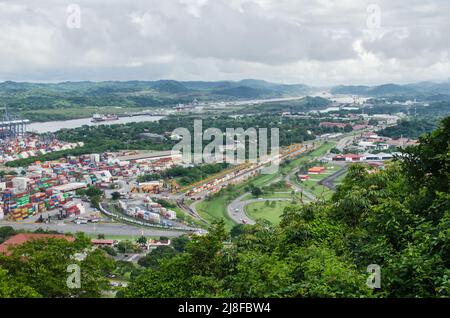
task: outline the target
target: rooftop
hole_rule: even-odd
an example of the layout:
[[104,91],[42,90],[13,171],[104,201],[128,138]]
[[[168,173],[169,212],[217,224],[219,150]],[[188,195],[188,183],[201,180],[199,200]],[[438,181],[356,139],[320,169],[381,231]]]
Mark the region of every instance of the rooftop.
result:
[[122,161],[139,160],[144,159],[148,159],[162,157],[168,157],[173,155],[174,154],[176,155],[180,152],[164,151],[159,151],[155,152],[143,152],[136,154],[131,155],[119,156],[116,158]]
[[0,253],[7,255],[11,254],[10,253],[9,249],[14,246],[21,245],[27,242],[35,240],[60,239],[67,240],[65,241],[71,242],[75,241],[75,237],[68,236],[61,234],[45,234],[25,233],[20,233],[10,238],[6,241],[0,245]]

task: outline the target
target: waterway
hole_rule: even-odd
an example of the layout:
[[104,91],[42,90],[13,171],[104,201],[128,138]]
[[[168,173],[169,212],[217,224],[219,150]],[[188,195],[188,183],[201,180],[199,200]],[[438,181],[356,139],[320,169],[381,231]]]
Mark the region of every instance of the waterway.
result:
[[49,132],[55,132],[61,129],[66,128],[75,128],[80,127],[84,125],[92,126],[105,125],[122,124],[135,122],[158,121],[164,117],[158,116],[143,115],[141,116],[125,117],[121,117],[117,120],[93,123],[91,118],[86,118],[70,120],[60,121],[38,122],[29,124],[27,127],[30,132],[44,133]]

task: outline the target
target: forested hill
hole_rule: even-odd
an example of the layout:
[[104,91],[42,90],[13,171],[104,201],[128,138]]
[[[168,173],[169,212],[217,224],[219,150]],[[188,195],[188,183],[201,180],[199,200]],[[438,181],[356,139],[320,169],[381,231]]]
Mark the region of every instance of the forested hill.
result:
[[401,137],[413,139],[416,139],[425,133],[431,132],[435,128],[436,124],[434,120],[427,118],[423,118],[419,119],[413,118],[414,119],[407,120],[407,119],[399,121],[395,126],[388,127],[377,132],[382,136],[384,136],[396,139]]
[[293,96],[302,96],[310,92],[311,88],[305,85],[290,85],[278,84],[255,80],[245,80],[237,82],[230,81],[214,82],[186,82],[170,80],[162,80],[158,81],[132,81],[120,82],[116,81],[94,82],[30,83],[8,81],[0,83],[0,98],[12,108],[19,108],[25,110],[30,110],[69,107],[104,106],[139,107],[160,107],[182,103],[188,103],[196,99],[200,101],[233,100],[256,98],[271,98]]
[[[420,145],[406,150],[404,160],[390,163],[385,170],[375,171],[365,165],[355,165],[351,167],[347,176],[331,200],[303,205],[293,205],[285,210],[281,224],[277,227],[260,221],[256,226],[238,225],[232,230],[230,236],[224,231],[223,224],[218,224],[205,236],[196,238],[189,244],[184,252],[172,254],[139,276],[120,296],[129,297],[366,297],[450,297],[450,194],[449,187],[450,159],[449,155],[450,121],[448,116],[435,132],[420,139]],[[367,266],[375,263],[381,267],[381,289],[370,289],[367,285]],[[222,244],[230,238],[233,244]]]
[[334,87],[331,89],[331,93],[336,94],[342,94],[359,95],[375,97],[385,97],[392,96],[414,98],[424,98],[426,99],[431,97],[434,101],[439,98],[448,101],[450,97],[450,81],[445,82],[424,82],[401,85],[397,84],[385,84],[374,86],[366,86],[362,85],[348,86],[343,85]]

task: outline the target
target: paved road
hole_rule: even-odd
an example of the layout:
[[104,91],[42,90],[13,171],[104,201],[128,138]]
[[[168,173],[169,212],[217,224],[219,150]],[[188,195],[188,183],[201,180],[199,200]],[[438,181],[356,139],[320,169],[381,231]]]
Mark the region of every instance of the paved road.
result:
[[335,148],[339,149],[341,151],[348,145],[352,143],[355,138],[355,136],[351,135],[352,136],[347,136],[339,140],[336,145]]
[[250,204],[255,202],[276,201],[292,201],[288,198],[273,198],[267,199],[263,198],[259,199],[252,199],[244,201],[240,201],[250,193],[245,193],[230,203],[227,208],[227,212],[230,217],[235,222],[239,224],[243,224],[243,220],[248,224],[254,225],[256,222],[248,217],[245,213],[245,207]]
[[285,181],[292,186],[295,191],[298,192],[303,193],[309,200],[314,201],[317,199],[313,194],[306,191],[292,180],[295,175],[299,170],[299,168],[297,168],[292,171],[286,176]]
[[[250,193],[245,193],[231,202],[227,208],[227,212],[231,219],[235,222],[239,224],[243,223],[243,221],[249,224],[255,224],[255,221],[249,218],[245,213],[245,207],[249,204],[256,202],[267,201],[292,201],[288,198],[254,199],[243,201],[241,200]],[[304,191],[299,187],[291,182],[290,181],[291,177],[298,171],[298,168],[292,171],[286,176],[284,180],[289,181],[289,185],[290,183],[296,191],[300,191],[304,193],[311,201],[317,199],[311,194]],[[313,150],[310,149],[302,148],[288,157],[297,157],[307,151]],[[268,184],[269,185],[276,182],[280,181],[282,177],[278,177]],[[308,145],[313,142],[308,142],[304,145]]]
[[247,217],[247,216],[244,211],[244,207],[245,207],[244,201],[240,201],[250,193],[245,193],[231,202],[228,206],[227,208],[227,212],[229,216],[232,220],[238,224],[242,224],[242,220],[244,220],[249,224],[255,224],[255,221],[254,221]]
[[120,179],[114,182],[119,185],[119,188],[115,189],[107,189],[104,191],[107,198],[111,198],[111,196],[113,192],[126,193],[131,193],[132,188],[134,187],[136,182],[127,180]]
[[334,191],[336,190],[336,186],[333,182],[334,180],[347,172],[348,168],[348,166],[345,166],[344,168],[332,174],[319,182],[318,184],[325,186]]
[[33,231],[39,229],[58,231],[64,233],[69,233],[84,232],[90,234],[99,234],[123,236],[136,236],[138,237],[142,235],[153,237],[165,236],[170,237],[177,237],[182,235],[186,232],[171,230],[166,230],[142,228],[126,224],[116,223],[109,223],[87,224],[80,225],[63,223],[51,224],[28,223],[6,222],[0,222],[0,226],[11,226],[16,229],[21,229]]

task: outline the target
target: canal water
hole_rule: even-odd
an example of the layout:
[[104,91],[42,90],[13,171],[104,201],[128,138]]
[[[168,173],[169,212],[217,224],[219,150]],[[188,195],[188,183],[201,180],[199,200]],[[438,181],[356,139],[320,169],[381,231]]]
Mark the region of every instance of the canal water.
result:
[[93,126],[104,125],[122,124],[134,122],[157,121],[164,117],[158,116],[143,115],[141,116],[125,117],[121,117],[117,120],[113,121],[97,122],[98,123],[91,122],[92,118],[86,118],[70,120],[60,121],[38,122],[29,124],[27,130],[31,132],[43,133],[50,132],[55,132],[61,129],[66,128],[76,128],[85,125]]

